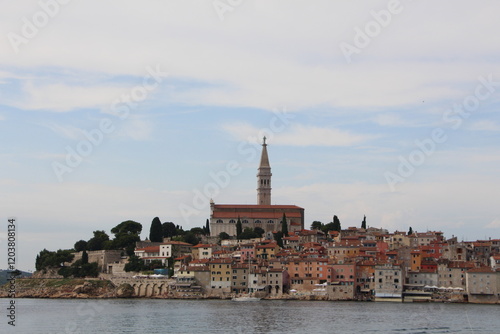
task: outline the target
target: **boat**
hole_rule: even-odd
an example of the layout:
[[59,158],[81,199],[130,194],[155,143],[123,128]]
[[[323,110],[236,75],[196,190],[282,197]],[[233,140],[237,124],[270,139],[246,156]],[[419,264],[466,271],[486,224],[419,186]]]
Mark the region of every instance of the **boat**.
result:
[[238,297],[234,297],[233,296],[232,301],[243,302],[247,302],[260,301],[261,299],[262,298],[255,297],[248,295],[243,295]]

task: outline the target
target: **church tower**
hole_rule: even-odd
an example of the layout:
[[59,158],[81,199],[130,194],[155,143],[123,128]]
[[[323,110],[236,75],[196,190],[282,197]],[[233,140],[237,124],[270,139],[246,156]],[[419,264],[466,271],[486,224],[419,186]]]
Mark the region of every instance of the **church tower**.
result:
[[258,187],[257,190],[257,205],[271,205],[271,178],[272,174],[267,151],[266,136],[263,139],[261,158],[257,176]]

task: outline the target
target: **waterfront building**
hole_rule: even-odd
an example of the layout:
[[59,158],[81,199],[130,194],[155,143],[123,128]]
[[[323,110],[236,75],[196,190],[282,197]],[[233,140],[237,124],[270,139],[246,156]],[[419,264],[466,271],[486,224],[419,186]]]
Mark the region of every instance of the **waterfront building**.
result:
[[469,302],[474,303],[490,303],[488,304],[500,303],[500,272],[492,270],[491,267],[472,268],[466,273],[467,287]]
[[225,258],[220,258],[218,259],[213,259],[209,261],[210,274],[211,280],[211,289],[214,294],[220,294],[227,293],[231,292],[231,277],[232,269],[231,271],[232,260]]
[[405,272],[404,268],[400,265],[388,263],[383,265],[377,265],[375,268],[375,301],[395,301],[402,302],[403,285],[405,277]]

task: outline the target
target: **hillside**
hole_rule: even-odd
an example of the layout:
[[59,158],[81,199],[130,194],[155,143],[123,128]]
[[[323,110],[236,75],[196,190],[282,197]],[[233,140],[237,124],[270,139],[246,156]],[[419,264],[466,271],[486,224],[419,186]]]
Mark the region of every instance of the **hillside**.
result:
[[[6,284],[8,277],[10,277],[10,273],[9,271],[0,269],[0,285]],[[18,277],[20,278],[32,277],[32,274],[27,272],[21,271],[21,276]]]

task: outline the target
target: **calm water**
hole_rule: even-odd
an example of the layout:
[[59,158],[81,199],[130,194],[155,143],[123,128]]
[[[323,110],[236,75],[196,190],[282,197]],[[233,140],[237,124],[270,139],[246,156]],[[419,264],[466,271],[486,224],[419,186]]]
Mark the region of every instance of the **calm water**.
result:
[[2,306],[0,333],[190,333],[359,333],[402,333],[406,334],[427,333],[500,333],[500,306],[496,305],[420,304],[299,301],[266,301],[241,303],[229,301],[150,300],[140,299],[118,300],[69,300],[17,299],[16,329],[7,325],[6,311],[7,299],[0,299]]

